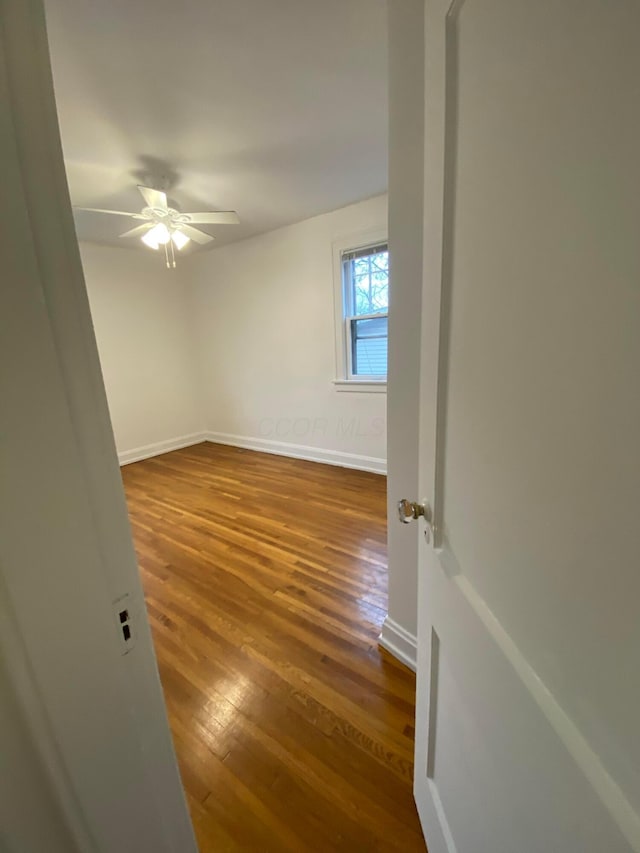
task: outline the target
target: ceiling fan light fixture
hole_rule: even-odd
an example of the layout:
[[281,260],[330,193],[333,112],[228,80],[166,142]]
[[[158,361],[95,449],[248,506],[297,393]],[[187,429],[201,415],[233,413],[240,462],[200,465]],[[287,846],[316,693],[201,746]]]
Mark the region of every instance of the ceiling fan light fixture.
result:
[[161,245],[167,244],[169,241],[171,236],[168,228],[164,223],[160,222],[153,227],[149,233],[149,234],[153,236],[154,241]]
[[177,249],[180,250],[190,242],[190,238],[183,233],[179,230],[175,230],[171,235],[171,238]]
[[158,249],[159,245],[164,245],[168,243],[171,235],[167,227],[162,223],[158,223],[145,234],[141,238],[144,243],[151,248]]
[[154,228],[145,234],[141,238],[142,242],[150,248],[156,250],[159,248],[159,243],[153,234]]
[[236,211],[208,211],[182,212],[169,206],[165,191],[139,185],[138,189],[145,203],[145,207],[139,213],[99,208],[86,208],[78,207],[73,209],[97,213],[129,217],[143,222],[118,236],[125,238],[140,237],[144,245],[156,251],[163,245],[167,268],[174,268],[176,264],[174,248],[180,250],[191,242],[198,245],[206,245],[215,239],[212,235],[195,226],[202,224],[211,225],[237,225],[240,221]]

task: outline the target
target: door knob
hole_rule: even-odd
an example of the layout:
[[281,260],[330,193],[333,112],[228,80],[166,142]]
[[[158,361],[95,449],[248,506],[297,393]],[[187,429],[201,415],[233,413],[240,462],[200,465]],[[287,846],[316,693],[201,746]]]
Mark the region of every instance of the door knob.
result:
[[431,540],[432,524],[432,509],[425,500],[423,503],[413,502],[406,499],[402,499],[398,501],[397,507],[399,520],[403,523],[407,524],[421,517],[424,518],[426,524],[424,531],[425,538],[428,544]]
[[425,521],[430,524],[432,519],[431,509],[427,502],[423,503],[413,502],[403,498],[398,501],[397,507],[399,520],[403,523],[408,523],[421,517],[424,517]]

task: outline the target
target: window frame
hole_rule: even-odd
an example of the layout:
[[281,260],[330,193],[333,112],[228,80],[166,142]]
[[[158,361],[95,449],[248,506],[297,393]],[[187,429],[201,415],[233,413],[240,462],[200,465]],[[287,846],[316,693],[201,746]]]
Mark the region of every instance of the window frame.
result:
[[378,228],[369,231],[348,235],[335,241],[333,245],[335,328],[336,332],[336,376],[334,384],[336,391],[386,392],[387,382],[387,375],[366,375],[353,373],[353,337],[352,330],[354,321],[388,316],[388,311],[365,315],[354,315],[353,288],[344,275],[343,256],[348,253],[386,244],[388,249],[388,235],[386,229]]

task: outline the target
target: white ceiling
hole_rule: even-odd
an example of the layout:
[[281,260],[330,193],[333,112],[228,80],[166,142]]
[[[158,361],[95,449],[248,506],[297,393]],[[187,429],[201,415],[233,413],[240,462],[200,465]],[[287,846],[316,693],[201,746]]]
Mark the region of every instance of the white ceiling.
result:
[[[73,205],[140,211],[142,203],[135,184],[168,182],[170,198],[183,210],[235,209],[240,214],[241,226],[202,227],[217,237],[213,246],[259,233],[383,192],[387,182],[387,64],[385,0],[141,0],[45,0],[60,126]],[[114,245],[126,243],[116,236],[136,224],[124,218],[85,213],[75,215],[79,239]]]

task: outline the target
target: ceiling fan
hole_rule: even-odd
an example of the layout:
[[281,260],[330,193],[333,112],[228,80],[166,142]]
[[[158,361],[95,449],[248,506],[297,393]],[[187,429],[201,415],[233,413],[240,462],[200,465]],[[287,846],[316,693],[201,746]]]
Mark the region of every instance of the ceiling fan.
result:
[[240,222],[237,213],[233,211],[181,212],[168,206],[166,192],[138,185],[138,188],[145,202],[145,206],[140,213],[80,207],[74,209],[98,213],[127,216],[144,222],[123,233],[119,237],[129,237],[140,236],[143,243],[150,248],[157,250],[164,245],[166,264],[168,268],[176,266],[174,247],[180,250],[192,240],[200,244],[207,244],[215,238],[192,225],[195,224],[234,225]]

